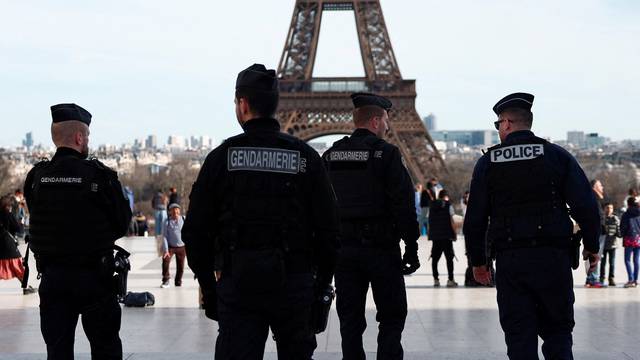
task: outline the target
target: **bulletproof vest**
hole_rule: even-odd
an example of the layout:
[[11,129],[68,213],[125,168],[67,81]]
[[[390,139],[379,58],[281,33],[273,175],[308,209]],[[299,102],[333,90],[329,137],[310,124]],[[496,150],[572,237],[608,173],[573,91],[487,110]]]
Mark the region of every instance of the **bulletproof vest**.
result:
[[429,239],[454,239],[456,234],[452,231],[451,222],[450,210],[451,204],[442,200],[437,200],[431,203],[429,211],[429,224],[428,228],[429,234]]
[[31,215],[30,224],[30,243],[33,250],[41,255],[57,256],[94,253],[98,250],[108,249],[119,236],[115,234],[108,212],[108,203],[114,199],[108,199],[101,187],[105,186],[103,169],[93,162],[72,156],[62,156],[37,164],[33,171],[32,194],[29,205]]
[[552,150],[548,142],[538,137],[526,137],[505,145],[501,144],[489,149],[488,186],[490,202],[490,218],[488,237],[494,244],[519,242],[531,245],[554,238],[570,238],[573,228],[564,199],[561,193],[562,179],[545,162],[545,154]]
[[338,200],[339,214],[342,221],[360,221],[373,220],[377,218],[385,218],[387,214],[385,210],[385,193],[382,170],[375,162],[381,163],[382,151],[382,145],[384,141],[373,136],[357,137],[346,137],[335,143],[331,150],[327,151],[324,155],[331,181]]
[[227,166],[224,187],[224,202],[222,215],[219,221],[223,227],[222,236],[225,246],[232,249],[239,248],[249,249],[280,248],[287,251],[309,250],[309,227],[307,218],[306,197],[302,189],[306,168],[306,161],[301,144],[295,139],[278,133],[274,136],[257,133],[246,133],[227,140]]

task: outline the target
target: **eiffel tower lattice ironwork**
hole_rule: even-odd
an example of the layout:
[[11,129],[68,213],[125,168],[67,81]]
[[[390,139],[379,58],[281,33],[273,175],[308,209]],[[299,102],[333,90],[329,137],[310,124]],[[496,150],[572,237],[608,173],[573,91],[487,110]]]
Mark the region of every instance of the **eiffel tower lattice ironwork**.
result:
[[[445,168],[442,159],[415,108],[415,80],[406,80],[402,78],[387,30],[379,0],[296,0],[291,23],[278,69],[280,84],[280,105],[277,117],[281,123],[283,131],[307,141],[323,135],[348,134],[353,132],[351,92],[362,91],[373,92],[390,98],[395,106],[390,113],[390,132],[387,140],[399,147],[413,180],[424,183],[427,177],[438,173]],[[354,11],[360,48],[366,77],[317,78],[312,76],[316,54],[323,11]]]

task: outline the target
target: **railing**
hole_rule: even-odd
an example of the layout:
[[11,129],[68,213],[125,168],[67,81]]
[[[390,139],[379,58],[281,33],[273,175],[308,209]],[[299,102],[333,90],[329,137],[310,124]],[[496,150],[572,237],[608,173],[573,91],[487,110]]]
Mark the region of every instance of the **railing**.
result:
[[363,92],[372,92],[376,93],[381,92],[415,92],[415,80],[381,80],[369,81],[363,78],[318,78],[310,80],[280,80],[280,93],[320,93],[335,92],[340,93]]

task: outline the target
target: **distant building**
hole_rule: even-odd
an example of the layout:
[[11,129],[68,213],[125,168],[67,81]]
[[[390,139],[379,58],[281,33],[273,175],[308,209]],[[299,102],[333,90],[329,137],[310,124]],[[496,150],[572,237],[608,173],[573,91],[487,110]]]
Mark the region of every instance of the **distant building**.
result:
[[608,139],[599,135],[598,133],[585,133],[582,131],[568,131],[567,134],[567,143],[570,144],[579,149],[589,149],[601,147],[607,143]]
[[424,121],[425,126],[429,132],[437,130],[436,129],[436,116],[432,113],[430,113],[430,114],[423,118],[423,123]]
[[601,136],[600,137],[598,133],[589,133],[585,135],[585,147],[588,148],[597,148],[603,146],[606,142],[607,144],[607,140],[606,138]]
[[27,132],[25,138],[22,142],[22,145],[28,149],[26,150],[30,150],[34,143],[33,139],[32,132]]
[[167,144],[169,148],[180,149],[185,148],[187,144],[185,138],[182,136],[174,135],[170,135],[168,138]]
[[585,133],[582,131],[568,131],[567,134],[567,143],[570,144],[574,145],[576,147],[581,148],[585,146]]
[[499,143],[499,137],[497,132],[493,130],[443,130],[441,131],[431,131],[430,133],[434,141],[449,143],[455,142],[457,145],[476,146],[491,146]]
[[142,140],[144,139],[139,138],[134,140],[133,148],[138,149],[144,149],[146,146],[146,142]]
[[157,139],[156,135],[149,135],[146,140],[145,145],[146,145],[145,147],[149,149],[156,149],[157,147]]

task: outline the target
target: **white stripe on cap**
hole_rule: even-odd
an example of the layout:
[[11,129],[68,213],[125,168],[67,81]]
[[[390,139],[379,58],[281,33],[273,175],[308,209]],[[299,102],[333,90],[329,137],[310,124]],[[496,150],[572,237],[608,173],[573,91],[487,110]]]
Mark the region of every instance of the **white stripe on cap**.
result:
[[529,101],[523,98],[513,98],[499,104],[495,106],[496,109],[501,107],[503,105],[509,102],[517,100],[521,100],[527,103],[532,105],[532,102]]

